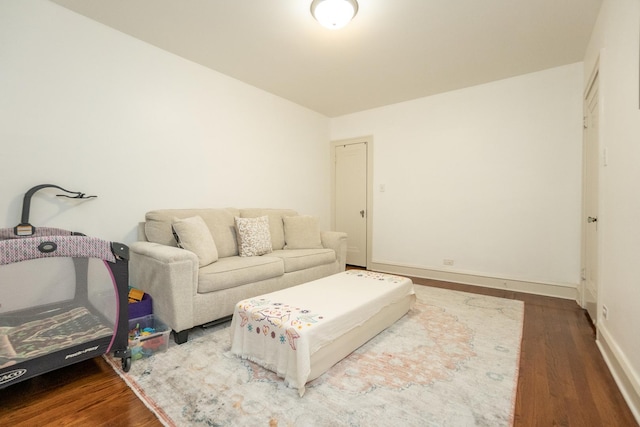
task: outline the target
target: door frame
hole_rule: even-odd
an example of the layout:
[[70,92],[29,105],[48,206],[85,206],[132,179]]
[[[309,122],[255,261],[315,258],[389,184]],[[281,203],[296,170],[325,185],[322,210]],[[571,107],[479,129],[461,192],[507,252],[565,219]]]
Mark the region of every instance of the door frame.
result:
[[372,257],[373,213],[373,136],[367,136],[331,141],[330,144],[330,163],[331,167],[330,180],[330,193],[331,229],[335,231],[336,217],[336,194],[335,189],[336,181],[335,177],[336,173],[336,146],[355,144],[358,143],[366,143],[366,163],[367,161],[366,191],[366,270],[370,268]]
[[[595,64],[583,94],[583,120],[585,120],[585,128],[583,129],[582,172],[582,192],[581,223],[581,257],[580,280],[578,299],[578,303],[582,308],[586,309],[586,288],[587,284],[586,275],[586,251],[587,241],[586,237],[588,224],[587,221],[587,192],[596,192],[597,196],[598,213],[598,217],[601,217],[599,191],[601,176],[600,170],[597,171],[598,175],[598,181],[595,188],[591,189],[587,188],[587,137],[586,124],[589,108],[589,102],[590,96],[597,81],[598,87],[598,119],[599,123],[598,127],[597,144],[596,152],[598,153],[598,170],[600,167],[600,155],[602,145],[600,131],[601,128],[600,123],[602,118],[601,111],[601,101],[599,97],[600,90],[599,89],[600,82],[599,77],[599,59]],[[602,247],[600,243],[601,232],[598,230],[596,240],[598,254],[595,261],[597,265],[596,282],[596,314],[600,312],[599,301],[600,297],[599,293],[601,272],[600,265]],[[591,321],[597,323],[597,317]],[[598,223],[599,230],[601,224]]]

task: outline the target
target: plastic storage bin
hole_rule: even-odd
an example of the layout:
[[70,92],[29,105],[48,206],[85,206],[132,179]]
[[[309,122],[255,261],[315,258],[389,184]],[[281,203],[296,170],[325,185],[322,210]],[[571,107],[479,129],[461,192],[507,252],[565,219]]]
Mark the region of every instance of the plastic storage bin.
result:
[[152,314],[142,317],[129,320],[129,346],[131,350],[131,356],[134,361],[142,358],[149,357],[156,353],[167,350],[169,343],[170,328]]
[[129,302],[128,306],[129,312],[129,320],[133,320],[139,318],[153,314],[152,305],[152,299],[149,294],[145,293],[141,301],[137,302]]

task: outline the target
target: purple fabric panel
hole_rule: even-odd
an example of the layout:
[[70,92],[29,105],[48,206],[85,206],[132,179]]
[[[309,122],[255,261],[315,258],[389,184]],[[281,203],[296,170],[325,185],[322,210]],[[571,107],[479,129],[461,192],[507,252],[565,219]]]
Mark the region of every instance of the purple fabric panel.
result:
[[[50,257],[96,258],[111,262],[115,262],[115,257],[112,252],[110,242],[96,238],[84,236],[40,236],[17,239],[13,239],[0,241],[0,265],[13,263],[31,259]],[[39,250],[38,247],[43,242],[50,242],[54,243],[58,246],[54,251],[46,253]]]

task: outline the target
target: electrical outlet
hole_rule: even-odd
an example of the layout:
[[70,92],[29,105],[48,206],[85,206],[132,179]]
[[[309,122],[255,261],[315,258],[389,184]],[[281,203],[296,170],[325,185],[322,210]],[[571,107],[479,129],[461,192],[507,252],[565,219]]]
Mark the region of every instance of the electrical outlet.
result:
[[454,264],[454,260],[452,259],[444,259],[443,261],[443,265],[449,266],[453,266]]
[[608,318],[608,309],[606,305],[603,305],[602,308],[602,315],[604,320],[607,320]]

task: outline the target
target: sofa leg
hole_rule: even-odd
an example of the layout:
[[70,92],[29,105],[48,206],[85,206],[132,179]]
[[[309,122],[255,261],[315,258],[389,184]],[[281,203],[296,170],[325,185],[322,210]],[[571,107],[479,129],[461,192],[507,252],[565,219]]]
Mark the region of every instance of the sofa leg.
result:
[[186,343],[188,339],[188,330],[184,330],[179,332],[174,331],[174,339],[176,343],[178,345]]

